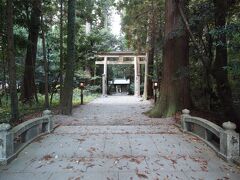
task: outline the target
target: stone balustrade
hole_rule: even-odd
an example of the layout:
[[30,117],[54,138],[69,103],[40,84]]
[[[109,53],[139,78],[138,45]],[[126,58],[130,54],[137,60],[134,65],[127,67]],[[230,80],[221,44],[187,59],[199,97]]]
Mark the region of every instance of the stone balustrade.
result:
[[212,148],[216,151],[217,154],[227,160],[233,160],[234,162],[234,159],[239,157],[239,134],[235,131],[236,127],[236,125],[230,121],[228,122],[223,123],[223,128],[205,119],[200,118],[198,117],[194,117],[190,115],[190,111],[186,109],[185,109],[181,111],[183,113],[181,117],[181,124],[183,131],[183,132],[187,132],[196,136],[200,138],[204,141]]
[[42,117],[26,121],[20,124],[13,128],[8,124],[2,123],[4,124],[0,124],[0,165],[4,165],[6,164],[17,156],[20,151],[24,149],[27,145],[40,136],[49,133],[53,130],[53,126],[52,117],[51,111],[47,110],[45,110]]

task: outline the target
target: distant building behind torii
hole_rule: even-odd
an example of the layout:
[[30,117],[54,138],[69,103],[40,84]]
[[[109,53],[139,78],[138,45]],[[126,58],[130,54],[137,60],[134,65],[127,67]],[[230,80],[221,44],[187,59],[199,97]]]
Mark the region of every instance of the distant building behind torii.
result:
[[130,79],[114,79],[113,81],[109,81],[109,84],[113,86],[114,86],[115,93],[118,93],[129,92],[130,84],[130,82],[131,84]]

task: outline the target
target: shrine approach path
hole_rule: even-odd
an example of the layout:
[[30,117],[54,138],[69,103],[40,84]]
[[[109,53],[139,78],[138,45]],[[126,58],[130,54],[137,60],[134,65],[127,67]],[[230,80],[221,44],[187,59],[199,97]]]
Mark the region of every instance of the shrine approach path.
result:
[[130,96],[111,96],[104,98],[99,98],[92,102],[74,109],[72,116],[62,116],[58,115],[54,117],[54,121],[56,128],[53,133],[42,137],[36,141],[32,143],[20,153],[18,157],[10,163],[7,167],[1,168],[0,175],[1,180],[67,180],[78,180],[82,179],[91,180],[128,180],[148,179],[153,180],[184,179],[240,179],[240,173],[239,168],[235,165],[224,161],[217,156],[212,149],[196,137],[183,133],[175,126],[173,118],[159,119],[152,119],[143,114],[145,112],[150,109],[152,105],[149,101],[143,101],[139,98]]

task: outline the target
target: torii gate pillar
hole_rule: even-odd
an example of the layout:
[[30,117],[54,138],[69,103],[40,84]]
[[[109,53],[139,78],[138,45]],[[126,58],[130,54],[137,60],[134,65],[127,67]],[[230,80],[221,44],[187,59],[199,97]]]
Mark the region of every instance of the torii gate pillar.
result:
[[134,80],[135,86],[134,92],[134,95],[138,97],[140,96],[140,70],[139,57],[136,57],[135,55],[134,60],[134,69],[135,71],[134,76],[135,74],[134,78],[135,76]]
[[102,76],[102,94],[103,96],[107,96],[107,57],[104,57],[104,72]]

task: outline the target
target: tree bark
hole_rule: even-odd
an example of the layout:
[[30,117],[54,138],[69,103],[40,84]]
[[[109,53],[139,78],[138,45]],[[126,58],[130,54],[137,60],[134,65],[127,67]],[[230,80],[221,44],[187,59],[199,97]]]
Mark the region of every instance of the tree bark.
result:
[[3,73],[3,78],[2,85],[3,97],[5,94],[6,98],[6,104],[8,101],[8,94],[6,86],[7,78],[6,79],[7,72],[6,74],[7,70],[7,66],[5,54],[6,51],[4,47],[2,45],[2,63],[3,69],[2,67]]
[[7,101],[7,96],[8,98],[7,90],[5,84],[6,86],[6,73],[7,69],[6,56],[5,57],[6,51],[6,46],[5,48],[6,42],[5,44],[6,40],[5,31],[6,27],[5,29],[6,23],[5,24],[6,15],[6,11],[5,6],[3,3],[1,6],[0,13],[1,11],[0,16],[0,30],[1,46],[1,55],[2,63],[1,61],[2,69],[2,77],[3,75],[2,84],[2,96],[7,95],[5,96],[6,98],[6,103]]
[[64,64],[63,49],[63,0],[61,0],[60,3],[60,102],[62,102],[63,94],[63,80]]
[[27,52],[25,62],[24,76],[22,89],[21,100],[24,102],[31,102],[34,98],[36,92],[35,79],[35,66],[37,50],[37,46],[38,38],[40,27],[41,5],[41,0],[33,0],[32,3],[31,19],[30,21],[29,32],[28,41]]
[[75,62],[75,5],[76,1],[74,0],[68,0],[68,25],[67,29],[68,29],[67,35],[68,33],[67,46],[67,53],[66,72],[66,76],[64,80],[63,94],[62,107],[62,114],[69,115],[70,115],[72,111],[72,107],[73,87],[74,68]]
[[148,81],[147,94],[147,98],[149,99],[153,97],[153,90],[152,86],[153,86],[152,82],[153,76],[153,70],[154,62],[155,48],[156,30],[156,18],[153,16],[155,16],[155,12],[154,8],[156,8],[152,6],[153,10],[154,11],[149,14],[149,21],[150,19],[149,26],[148,44],[147,58],[148,60]]
[[[213,72],[213,77],[215,78],[217,86],[217,93],[225,112],[224,112],[227,117],[238,125],[238,128],[240,128],[240,120],[235,111],[233,107],[232,98],[232,93],[228,78],[228,72],[226,68],[228,64],[227,40],[227,38],[226,33],[222,32],[224,33],[219,33],[217,40],[222,43],[219,43],[216,47],[216,52],[214,65]],[[228,2],[223,0],[214,0],[215,12],[215,27],[218,28],[223,29],[225,28],[227,15]]]
[[49,89],[48,82],[49,84],[48,79],[48,62],[47,58],[46,45],[46,41],[44,28],[44,24],[43,15],[41,15],[41,25],[42,33],[41,31],[42,35],[42,42],[43,58],[44,65],[45,77],[45,109],[49,109]]
[[9,86],[11,102],[11,122],[13,123],[17,121],[19,117],[18,102],[17,90],[16,85],[16,66],[14,54],[14,45],[13,26],[13,4],[12,0],[8,0],[7,3],[7,55],[9,67]]
[[[163,77],[160,90],[160,96],[155,107],[150,111],[150,116],[157,117],[168,117],[174,115],[178,111],[190,107],[190,90],[188,70],[189,60],[189,43],[188,39],[189,39],[187,31],[184,25],[179,11],[176,4],[175,0],[169,0],[165,2],[166,11],[165,14],[165,29],[164,27],[165,35],[164,40],[165,38],[163,53]],[[179,3],[182,9],[186,9],[186,0],[179,1]]]
[[152,81],[153,77],[153,71],[155,51],[156,32],[156,17],[155,19],[156,13],[156,6],[155,8],[154,3],[152,0],[151,5],[151,10],[148,14],[148,23],[147,42],[147,52],[146,57],[147,55],[146,63],[145,74],[144,95],[143,93],[144,99],[151,99],[153,96],[153,85]]

